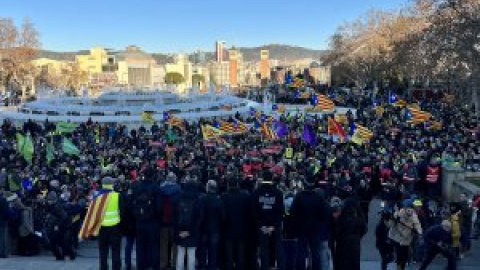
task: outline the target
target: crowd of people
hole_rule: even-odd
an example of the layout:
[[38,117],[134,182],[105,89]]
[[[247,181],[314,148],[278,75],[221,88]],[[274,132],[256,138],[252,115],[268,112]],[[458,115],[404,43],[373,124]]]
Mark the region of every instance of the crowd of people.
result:
[[[74,259],[80,246],[78,236],[84,220],[89,219],[87,209],[98,196],[110,192],[117,194],[115,204],[109,204],[99,234],[100,270],[109,269],[107,258],[111,250],[113,270],[120,270],[123,263],[127,269],[185,269],[297,269],[347,270],[360,269],[361,241],[367,231],[371,201],[376,196],[384,202],[381,219],[376,229],[377,245],[382,258],[382,270],[394,260],[400,270],[415,261],[422,261],[420,268],[424,270],[438,253],[446,256],[450,270],[455,269],[457,260],[471,248],[470,237],[479,235],[480,229],[473,216],[480,203],[480,199],[463,197],[446,205],[441,199],[441,168],[447,166],[462,166],[466,169],[476,168],[480,162],[480,134],[478,118],[468,109],[439,100],[421,100],[419,106],[444,124],[433,129],[429,122],[413,125],[407,121],[404,107],[390,105],[387,96],[348,95],[343,98],[358,106],[355,111],[348,111],[342,124],[347,132],[353,122],[366,127],[374,133],[370,141],[360,144],[339,140],[327,134],[328,115],[282,114],[276,119],[288,126],[288,135],[278,139],[268,140],[255,129],[256,115],[235,115],[236,120],[250,124],[249,132],[224,137],[225,141],[207,142],[203,140],[201,124],[212,124],[217,119],[201,119],[197,122],[185,122],[182,128],[155,123],[149,127],[129,128],[119,124],[101,125],[90,120],[81,124],[71,133],[59,135],[54,122],[37,123],[29,121],[19,128],[7,119],[0,128],[0,258],[13,254],[32,256],[47,248],[51,250],[57,260]],[[35,148],[31,161],[27,161],[18,151],[15,138],[17,133],[30,134]],[[55,150],[52,158],[47,158],[47,145],[52,144],[58,150],[64,136],[70,139],[81,151],[78,155]],[[317,136],[315,144],[305,142],[302,135],[305,122],[312,128]],[[136,245],[136,263],[132,262],[132,253]],[[123,257],[121,249],[122,238],[126,240]],[[382,104],[382,112],[376,109]]]

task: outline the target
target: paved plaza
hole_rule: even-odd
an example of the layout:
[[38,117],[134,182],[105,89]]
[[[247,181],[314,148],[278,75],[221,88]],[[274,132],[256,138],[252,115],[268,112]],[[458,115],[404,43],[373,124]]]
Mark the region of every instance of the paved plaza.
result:
[[[39,256],[31,257],[14,257],[7,259],[0,259],[0,270],[48,270],[52,269],[59,270],[94,270],[98,269],[98,251],[94,242],[82,243],[82,246],[78,253],[78,258],[74,261],[56,262],[53,256],[46,252]],[[374,270],[380,269],[380,258],[375,247],[375,238],[374,231],[379,218],[378,214],[379,208],[379,201],[374,200],[372,203],[369,226],[369,230],[366,236],[363,240],[362,259],[362,270]],[[480,263],[480,240],[473,240],[473,248],[471,253],[459,263],[457,270],[478,270]],[[436,260],[428,269],[435,270],[444,270],[446,266],[446,261],[439,256]],[[420,265],[415,264],[408,267],[408,269],[418,269]],[[391,264],[389,269],[396,269],[394,264]]]

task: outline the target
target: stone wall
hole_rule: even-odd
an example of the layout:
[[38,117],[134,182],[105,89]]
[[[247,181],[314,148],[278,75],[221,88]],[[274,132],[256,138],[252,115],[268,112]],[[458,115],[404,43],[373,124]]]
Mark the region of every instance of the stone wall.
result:
[[449,168],[443,167],[442,184],[442,197],[448,201],[454,201],[458,199],[461,193],[466,193],[469,198],[473,197],[473,195],[480,194],[480,186],[475,185],[470,181],[475,180],[480,180],[480,172],[476,172],[466,171],[460,168]]

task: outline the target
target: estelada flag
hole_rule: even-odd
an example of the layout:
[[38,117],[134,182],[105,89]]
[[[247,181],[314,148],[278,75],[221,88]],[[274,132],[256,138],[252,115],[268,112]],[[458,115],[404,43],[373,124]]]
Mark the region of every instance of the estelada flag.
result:
[[88,208],[87,213],[84,220],[78,236],[80,240],[81,239],[89,239],[87,238],[98,236],[105,213],[107,209],[108,204],[111,197],[109,192],[98,195],[93,201],[92,201]]

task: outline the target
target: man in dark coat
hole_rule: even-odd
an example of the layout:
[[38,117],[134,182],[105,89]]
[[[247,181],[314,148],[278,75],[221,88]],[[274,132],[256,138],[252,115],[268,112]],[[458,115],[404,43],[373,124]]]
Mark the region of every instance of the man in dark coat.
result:
[[230,179],[228,186],[228,192],[223,196],[223,200],[225,209],[225,232],[227,265],[226,270],[242,270],[246,269],[245,265],[246,245],[247,238],[249,237],[249,228],[252,221],[252,213],[251,211],[252,203],[250,195],[240,190],[240,182],[236,179]]
[[136,234],[137,244],[136,248],[137,254],[137,269],[141,270],[151,268],[158,270],[160,269],[160,225],[161,201],[159,187],[153,180],[155,176],[155,171],[152,167],[145,170],[145,171],[141,181],[133,188],[131,211],[133,211],[132,215],[135,220]]
[[299,251],[296,269],[300,270],[307,269],[305,262],[308,254],[311,254],[311,270],[328,270],[329,263],[328,258],[328,231],[327,226],[329,226],[330,221],[328,216],[329,212],[325,201],[322,195],[318,192],[314,191],[314,179],[306,179],[305,184],[306,190],[297,194],[293,202],[290,214],[296,223],[296,230],[298,235],[299,247]]
[[367,231],[367,226],[360,206],[357,200],[350,198],[345,200],[342,208],[341,213],[337,222],[335,240],[336,238],[335,269],[340,270],[360,270],[361,240]]
[[277,269],[284,270],[284,258],[282,242],[282,224],[284,212],[283,194],[276,188],[273,182],[273,174],[269,171],[264,172],[260,187],[254,194],[253,199],[255,220],[257,225],[257,231],[259,235],[260,254],[261,264],[260,270],[265,270],[270,269],[270,243],[274,246],[275,250]]
[[177,245],[177,256],[176,269],[182,270],[184,269],[185,255],[187,258],[187,270],[195,270],[195,254],[199,241],[199,230],[203,220],[203,209],[200,191],[196,176],[189,176],[184,185],[178,201],[175,206],[174,223],[174,229],[175,241]]
[[202,198],[202,202],[204,217],[200,227],[200,237],[199,260],[199,268],[202,269],[214,270],[218,268],[218,252],[220,235],[225,215],[223,202],[217,191],[217,183],[213,180],[209,180],[207,184],[207,194]]
[[3,187],[0,187],[0,258],[7,258],[8,256],[8,204],[7,200],[4,195]]
[[68,216],[66,212],[59,203],[57,194],[53,191],[50,191],[47,196],[47,214],[45,228],[50,245],[51,250],[56,258],[56,260],[65,260],[65,255],[69,256],[71,260],[74,260],[76,257],[72,247],[67,239],[66,235],[69,235],[66,232],[71,224],[71,220]]

